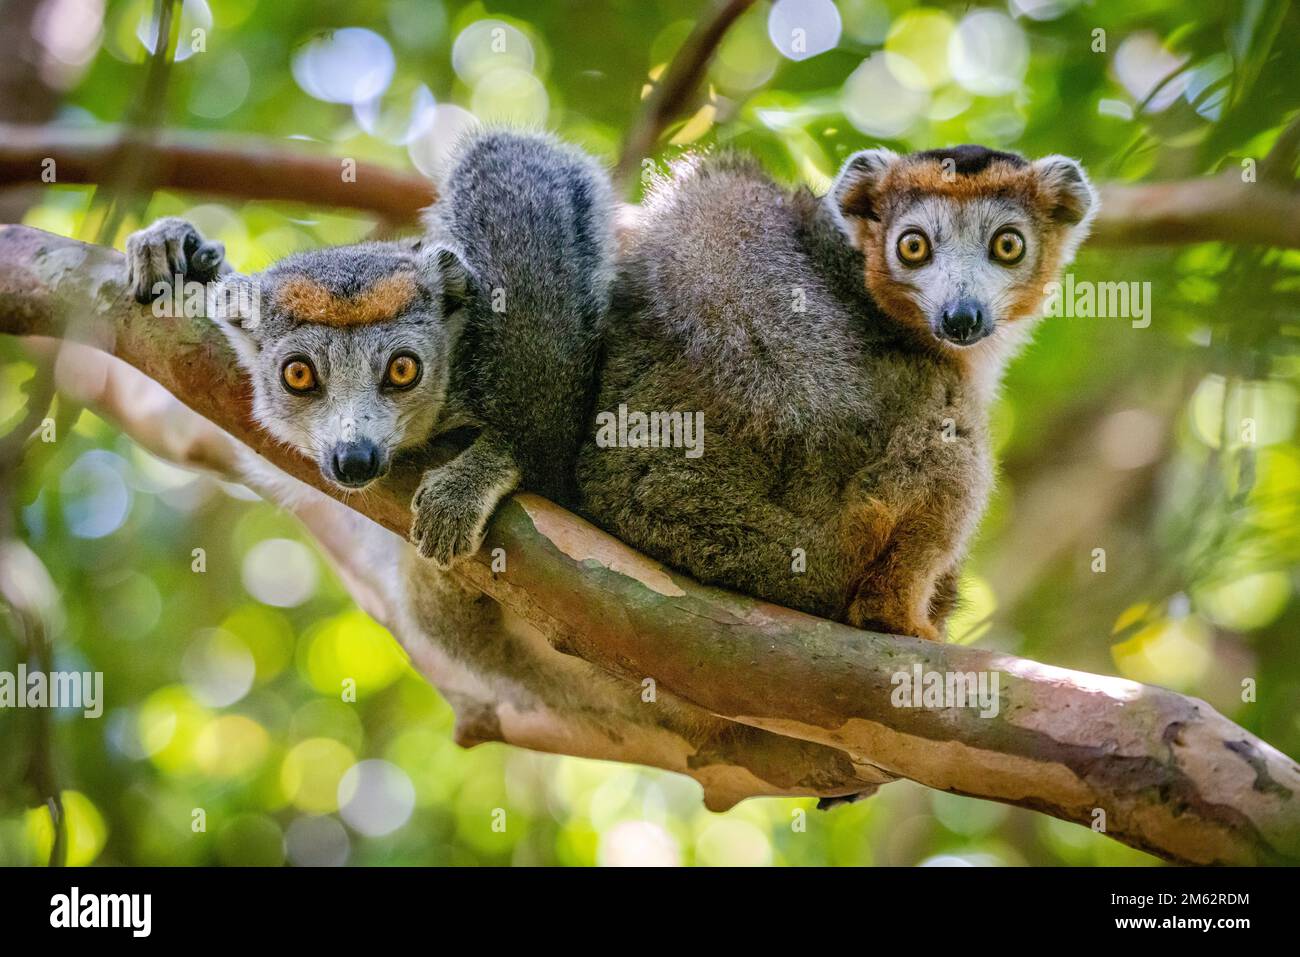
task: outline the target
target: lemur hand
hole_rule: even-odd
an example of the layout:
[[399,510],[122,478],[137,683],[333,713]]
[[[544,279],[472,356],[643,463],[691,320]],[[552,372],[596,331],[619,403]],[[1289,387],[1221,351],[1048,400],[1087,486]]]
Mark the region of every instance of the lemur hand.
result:
[[158,296],[153,287],[160,282],[171,284],[179,276],[189,280],[209,282],[228,269],[224,261],[225,249],[223,243],[206,241],[192,224],[175,217],[168,217],[130,235],[127,241],[127,283],[137,302],[148,303]]
[[500,501],[518,486],[520,472],[509,454],[481,435],[471,446],[450,462],[426,473],[412,500],[413,521],[410,534],[421,555],[432,560],[444,569],[478,551],[483,541],[487,524]]

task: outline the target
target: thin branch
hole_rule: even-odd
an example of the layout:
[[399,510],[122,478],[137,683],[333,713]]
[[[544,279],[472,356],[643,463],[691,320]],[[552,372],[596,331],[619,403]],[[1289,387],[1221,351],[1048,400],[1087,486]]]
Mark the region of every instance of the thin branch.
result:
[[99,220],[94,241],[111,244],[128,213],[128,205],[138,205],[140,214],[148,201],[147,190],[148,157],[155,152],[159,121],[165,110],[168,83],[171,73],[173,46],[173,23],[177,0],[155,0],[154,18],[154,46],[149,58],[144,85],[130,112],[127,123],[131,135],[114,159],[114,166],[94,201],[99,215],[90,218]]
[[[398,224],[416,223],[419,211],[436,200],[436,190],[427,178],[369,163],[357,162],[355,181],[343,177],[342,159],[296,145],[291,150],[266,139],[215,138],[199,135],[165,137],[142,152],[142,182],[158,188],[243,200],[277,200],[317,206],[349,208],[371,213]],[[53,160],[56,183],[101,183],[124,151],[142,145],[120,126],[85,129],[58,127],[0,126],[0,186],[42,186],[46,160]]]
[[615,173],[615,180],[622,189],[626,187],[644,159],[651,154],[659,138],[670,123],[678,117],[698,88],[711,61],[731,25],[753,5],[754,0],[721,0],[709,15],[700,20],[647,96],[640,118],[627,134]]
[[1288,248],[1300,248],[1300,192],[1284,189],[1261,178],[1255,182],[1243,182],[1240,170],[1230,169],[1221,175],[1202,179],[1130,184],[1111,183],[1101,187],[1101,208],[1093,226],[1089,247],[1120,247],[1217,241]]
[[[845,752],[852,766],[907,778],[933,787],[1019,805],[1092,827],[1102,823],[1109,836],[1174,860],[1199,863],[1300,863],[1300,766],[1198,700],[1121,679],[1073,672],[986,650],[869,633],[691,582],[538,497],[521,493],[506,503],[492,523],[484,554],[458,567],[458,575],[525,620],[555,648],[632,683],[652,677],[662,692],[697,709],[783,738]],[[314,466],[271,442],[250,422],[246,392],[221,337],[203,319],[163,320],[128,300],[122,285],[123,261],[117,253],[21,227],[0,228],[0,331],[22,335],[60,336],[63,314],[77,302],[101,324],[95,342],[166,386],[174,395],[280,467],[319,487],[325,483]],[[983,716],[975,709],[896,706],[897,674],[923,674],[996,676],[1000,682],[998,714]],[[372,520],[402,535],[414,473],[408,472],[352,505]],[[502,546],[510,557],[506,571],[492,571],[487,552]],[[548,737],[542,745],[557,750],[563,742]]]
[[1297,187],[1295,180],[1297,163],[1300,158],[1300,113],[1284,129],[1269,152],[1259,164],[1259,178],[1263,181],[1275,183],[1283,188],[1293,190]]
[[[420,210],[437,199],[436,187],[423,176],[359,162],[354,183],[343,181],[341,159],[256,139],[220,139],[196,135],[164,138],[141,162],[150,170],[145,180],[155,187],[242,200],[272,200],[366,211],[395,226],[415,224]],[[1212,240],[1300,249],[1300,194],[1267,182],[1246,183],[1231,171],[1224,176],[1164,182],[1101,185],[1101,209],[1093,227],[1089,248],[1122,248],[1145,245],[1171,245]],[[129,139],[113,128],[81,129],[0,125],[0,186],[41,186],[45,159],[54,159],[58,183],[100,183]]]
[[[8,432],[0,437],[0,552],[6,564],[27,566],[19,574],[0,575],[0,601],[8,610],[29,671],[49,674],[53,667],[52,635],[48,619],[48,609],[30,595],[20,579],[37,576],[48,580],[48,573],[39,558],[23,543],[13,536],[17,505],[14,499],[18,484],[18,475],[33,436],[49,412],[55,393],[54,357],[43,357],[36,360],[34,376],[26,385],[27,403]],[[53,836],[48,866],[62,866],[66,863],[67,829],[55,755],[55,737],[52,714],[49,709],[35,709],[29,719],[34,731],[26,778],[48,808]]]

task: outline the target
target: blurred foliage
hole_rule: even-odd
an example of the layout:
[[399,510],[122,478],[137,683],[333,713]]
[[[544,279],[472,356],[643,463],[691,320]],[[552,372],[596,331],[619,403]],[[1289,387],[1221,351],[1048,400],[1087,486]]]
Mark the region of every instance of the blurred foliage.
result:
[[[56,667],[105,672],[106,709],[97,721],[59,712],[50,756],[65,786],[70,863],[198,864],[683,862],[689,864],[1126,863],[1152,860],[1084,829],[1024,811],[896,784],[870,800],[822,814],[804,800],[756,800],[720,815],[702,810],[696,784],[673,775],[487,745],[464,752],[451,743],[451,710],[353,604],[294,521],[243,491],[160,464],[87,412],[69,435],[29,459],[12,498],[20,531],[46,564],[62,597]],[[1012,371],[996,414],[1003,478],[970,566],[956,637],[1073,667],[1125,675],[1195,694],[1291,755],[1300,753],[1300,575],[1297,317],[1300,253],[1206,244],[1082,255],[1076,280],[1151,282],[1151,324],[1138,329],[1127,318],[1049,320]],[[906,150],[963,142],[1081,157],[1099,180],[1183,177],[1257,168],[1300,104],[1300,16],[1288,3],[1033,0],[925,5],[898,0],[785,0],[755,5],[728,34],[689,113],[665,132],[665,151],[721,144],[753,151],[780,177],[822,189],[848,152],[878,141]],[[689,32],[702,6],[688,0],[524,2],[185,0],[163,126],[316,140],[340,155],[434,172],[446,145],[471,114],[550,127],[613,161],[644,93]],[[33,79],[58,93],[58,121],[79,126],[122,121],[143,90],[152,0],[44,0]],[[183,213],[226,244],[236,265],[253,270],[290,251],[360,239],[373,227],[364,217],[264,203],[218,204],[157,192],[146,217]],[[50,817],[25,775],[38,741],[32,712],[0,711],[0,864],[44,862],[52,843]],[[52,186],[34,200],[25,222],[89,239],[100,225],[94,188]],[[19,342],[0,341],[0,422],[16,422],[33,368]],[[0,670],[15,670],[20,648],[7,626],[0,641]],[[357,701],[339,701],[340,677],[356,678]]]

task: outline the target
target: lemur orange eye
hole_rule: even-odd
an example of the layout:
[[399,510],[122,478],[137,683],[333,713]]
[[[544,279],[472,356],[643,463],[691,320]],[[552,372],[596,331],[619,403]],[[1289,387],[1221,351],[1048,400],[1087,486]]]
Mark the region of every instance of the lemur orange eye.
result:
[[385,384],[392,387],[402,389],[411,387],[417,382],[420,375],[420,363],[414,356],[407,354],[400,354],[391,358],[385,377]]
[[316,387],[317,381],[315,371],[309,362],[301,357],[291,359],[284,364],[281,374],[283,383],[289,391],[296,393],[305,393],[313,391]]
[[1025,251],[1025,242],[1021,234],[1013,229],[1006,229],[997,234],[993,239],[990,248],[991,253],[994,259],[1003,264],[1010,265],[1017,263],[1023,258]]
[[900,236],[897,246],[898,255],[901,261],[910,266],[917,266],[927,261],[930,255],[930,244],[925,234],[918,230],[909,230]]

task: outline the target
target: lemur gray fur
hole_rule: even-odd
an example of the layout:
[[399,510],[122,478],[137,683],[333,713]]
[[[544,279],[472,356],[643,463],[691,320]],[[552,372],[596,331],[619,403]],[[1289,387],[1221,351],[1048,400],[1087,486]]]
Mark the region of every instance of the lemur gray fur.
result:
[[[992,487],[987,416],[1004,364],[1027,337],[1049,283],[1071,259],[1096,209],[1095,193],[1077,162],[1056,155],[1035,162],[974,146],[900,156],[880,148],[851,155],[825,198],[777,185],[751,160],[728,154],[687,158],[655,185],[624,240],[608,320],[601,323],[613,246],[608,188],[593,163],[568,148],[520,149],[526,141],[495,133],[476,142],[510,144],[507,161],[476,170],[471,146],[449,181],[422,245],[386,244],[292,256],[260,277],[275,290],[308,271],[330,295],[291,287],[295,303],[319,321],[284,320],[272,308],[262,341],[285,342],[342,365],[361,363],[351,377],[375,392],[386,358],[402,347],[415,351],[434,379],[392,418],[405,423],[398,446],[467,419],[483,425],[482,447],[429,474],[416,501],[415,541],[444,565],[478,546],[487,514],[516,483],[510,462],[525,464],[523,485],[570,503],[623,541],[699,579],[861,627],[928,638],[942,638],[964,552]],[[708,450],[697,459],[666,448],[609,448],[596,445],[593,412],[622,406],[643,411],[702,413]],[[418,614],[462,654],[482,655],[500,621],[499,608],[428,571],[414,572],[431,583]],[[231,336],[254,380],[258,421],[290,442],[314,437],[275,391],[286,369],[284,348],[260,361],[256,333],[233,323]],[[129,245],[137,290],[143,294],[177,238],[176,228],[157,225]],[[358,326],[329,319],[390,309],[391,277],[411,275],[423,300],[416,312]],[[500,437],[513,422],[563,439],[522,449]],[[487,312],[493,287],[506,290],[510,324]],[[489,349],[466,350],[459,323],[485,331]],[[574,503],[563,450],[579,443]],[[595,368],[601,327],[607,358]]]
[[413,500],[412,539],[423,555],[443,567],[479,549],[487,521],[501,499],[520,486],[571,506],[574,502],[573,459],[586,429],[613,272],[613,201],[606,173],[589,157],[546,136],[492,130],[472,137],[458,151],[437,203],[427,211],[425,236],[406,242],[371,242],[292,255],[255,276],[238,276],[224,262],[224,249],[180,219],[164,219],[128,239],[128,279],[138,300],[149,301],[177,276],[211,283],[208,314],[221,324],[252,381],[255,418],[266,430],[317,460],[325,477],[346,488],[363,488],[386,473],[395,454],[457,429],[478,430],[467,448],[445,465],[427,471]]
[[700,458],[661,448],[603,448],[588,440],[578,458],[578,479],[586,514],[623,541],[699,579],[867,629],[939,639],[955,598],[960,563],[992,486],[987,411],[1007,359],[1025,339],[1051,282],[1071,259],[1097,206],[1093,190],[1077,162],[1056,155],[1031,163],[1011,154],[965,146],[903,156],[878,148],[851,155],[825,198],[776,185],[752,160],[733,155],[687,158],[653,186],[623,249],[597,409],[702,412],[707,442]]

